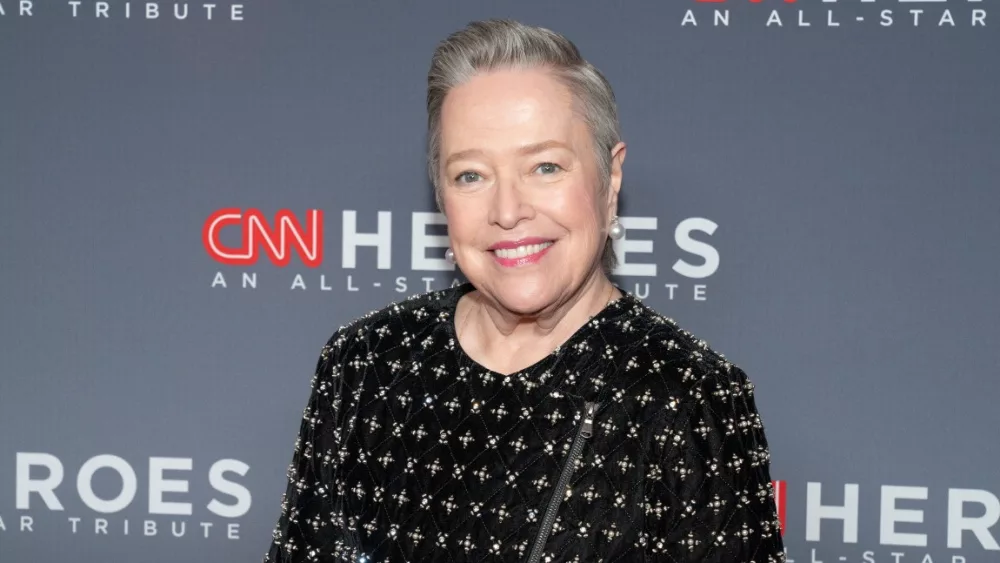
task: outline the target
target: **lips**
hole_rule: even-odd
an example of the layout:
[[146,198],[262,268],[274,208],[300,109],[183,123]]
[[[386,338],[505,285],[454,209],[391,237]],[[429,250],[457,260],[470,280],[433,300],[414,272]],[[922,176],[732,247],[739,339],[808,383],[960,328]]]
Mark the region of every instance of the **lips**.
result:
[[495,243],[488,248],[488,250],[493,251],[500,249],[516,249],[523,246],[527,246],[545,244],[551,244],[554,240],[538,237],[525,237],[525,238],[514,240],[500,241]]
[[541,243],[543,244],[525,245],[519,246],[515,248],[503,249],[497,249],[493,251],[495,255],[501,258],[510,259],[522,258],[539,253],[553,244],[551,243]]
[[490,246],[488,250],[492,252],[497,262],[503,266],[512,267],[520,266],[537,262],[555,242],[551,240],[538,237],[529,237],[511,241],[501,241]]

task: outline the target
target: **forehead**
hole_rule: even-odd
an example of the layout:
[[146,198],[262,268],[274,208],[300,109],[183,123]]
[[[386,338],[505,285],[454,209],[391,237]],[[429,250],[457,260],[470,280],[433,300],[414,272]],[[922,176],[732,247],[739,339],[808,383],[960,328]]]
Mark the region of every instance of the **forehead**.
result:
[[452,89],[444,100],[441,117],[441,140],[443,153],[473,148],[488,150],[500,150],[550,139],[559,140],[572,145],[589,142],[586,125],[574,109],[574,99],[569,89],[545,69],[501,70],[478,74],[467,82]]

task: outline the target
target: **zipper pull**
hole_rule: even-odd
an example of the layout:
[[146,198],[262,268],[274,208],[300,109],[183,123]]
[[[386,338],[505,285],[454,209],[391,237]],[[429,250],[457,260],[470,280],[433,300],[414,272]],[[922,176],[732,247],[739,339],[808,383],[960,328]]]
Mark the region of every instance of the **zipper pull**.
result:
[[585,412],[582,426],[580,434],[584,438],[589,439],[592,435],[594,416],[597,407],[597,403],[593,402],[585,402]]

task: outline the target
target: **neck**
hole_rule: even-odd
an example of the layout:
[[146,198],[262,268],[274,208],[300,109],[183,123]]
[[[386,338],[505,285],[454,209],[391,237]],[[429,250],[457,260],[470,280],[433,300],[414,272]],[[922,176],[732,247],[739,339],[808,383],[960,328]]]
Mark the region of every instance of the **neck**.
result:
[[462,319],[456,319],[464,329],[458,331],[464,347],[477,351],[486,358],[498,358],[507,363],[514,353],[520,353],[521,362],[530,365],[534,356],[542,357],[564,341],[620,294],[603,272],[598,271],[574,292],[548,307],[530,315],[519,314],[506,309],[496,301],[478,291],[468,294],[469,302]]

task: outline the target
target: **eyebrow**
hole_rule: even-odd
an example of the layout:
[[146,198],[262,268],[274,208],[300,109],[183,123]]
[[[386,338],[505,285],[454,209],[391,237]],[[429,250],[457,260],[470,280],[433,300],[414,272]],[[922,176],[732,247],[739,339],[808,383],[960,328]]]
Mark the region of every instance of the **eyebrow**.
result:
[[[568,150],[572,150],[568,145],[556,140],[548,140],[526,145],[517,150],[517,154],[524,156],[538,153],[553,148],[562,148]],[[454,161],[472,157],[482,155],[482,151],[478,149],[468,149],[451,154],[445,161],[444,166],[448,166]]]

